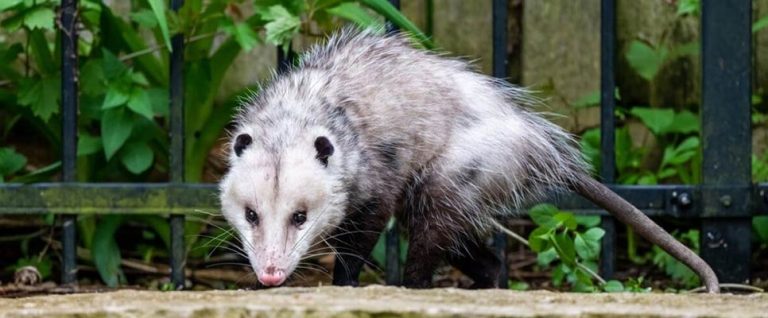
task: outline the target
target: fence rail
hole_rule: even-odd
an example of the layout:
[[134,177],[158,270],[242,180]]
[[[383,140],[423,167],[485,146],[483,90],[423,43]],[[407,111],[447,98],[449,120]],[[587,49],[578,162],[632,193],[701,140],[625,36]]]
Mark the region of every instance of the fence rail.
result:
[[[703,185],[609,186],[649,216],[669,216],[678,218],[701,219],[702,256],[711,264],[723,282],[743,282],[749,278],[751,216],[768,213],[768,184],[753,184],[750,178],[751,16],[751,0],[702,0],[702,38],[703,92],[702,97]],[[62,43],[62,179],[60,183],[20,184],[0,184],[0,215],[62,213],[62,236],[63,246],[62,283],[76,283],[76,217],[85,214],[168,214],[171,227],[171,255],[172,281],[179,289],[184,283],[183,269],[185,262],[183,228],[185,215],[218,210],[217,188],[211,184],[188,184],[184,182],[183,37],[175,34],[172,41],[170,80],[170,179],[170,183],[75,183],[77,132],[77,60],[76,45],[77,33],[75,27],[77,0],[62,0],[60,36]],[[616,34],[615,0],[601,0],[601,129],[602,169],[599,173],[606,184],[613,184],[615,173],[614,134]],[[614,220],[578,195],[566,193],[552,196],[550,200],[563,208],[583,213],[604,215],[602,225],[606,229],[601,258],[601,272],[609,278],[613,273],[615,236]],[[493,76],[507,78],[506,42],[507,0],[493,0]],[[387,231],[387,283],[399,283],[398,250],[398,231]],[[496,235],[497,252],[503,257],[506,237]],[[171,0],[171,9],[179,10],[183,0]],[[390,1],[398,8],[400,1]]]

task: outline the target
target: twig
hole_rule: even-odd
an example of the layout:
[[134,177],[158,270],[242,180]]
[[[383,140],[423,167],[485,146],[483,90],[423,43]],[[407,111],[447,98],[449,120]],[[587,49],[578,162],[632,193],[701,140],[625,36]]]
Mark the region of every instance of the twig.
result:
[[47,229],[42,229],[31,233],[9,236],[0,237],[0,242],[9,242],[23,240],[32,238],[36,237],[45,233]]
[[[144,55],[152,53],[159,50],[168,47],[165,43],[161,44],[158,44],[143,50],[138,51],[124,55],[119,58],[120,61],[125,61]],[[198,41],[207,38],[220,34],[215,32],[208,33],[199,35],[192,37],[185,41],[185,45],[186,44]]]

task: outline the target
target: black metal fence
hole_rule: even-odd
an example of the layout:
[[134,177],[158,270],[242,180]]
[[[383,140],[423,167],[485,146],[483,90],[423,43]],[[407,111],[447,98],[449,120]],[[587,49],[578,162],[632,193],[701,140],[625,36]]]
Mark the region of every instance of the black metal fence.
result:
[[[699,185],[609,186],[649,216],[668,216],[701,221],[701,254],[714,268],[723,282],[743,282],[749,279],[751,216],[768,212],[768,184],[752,184],[750,172],[751,139],[750,120],[751,73],[751,0],[702,0],[702,42],[703,88],[701,114],[703,149],[703,183]],[[62,282],[68,284],[76,282],[76,219],[78,214],[168,214],[171,227],[171,280],[176,287],[183,287],[185,262],[183,229],[185,215],[217,208],[216,186],[211,184],[186,184],[184,178],[183,38],[180,34],[173,37],[170,72],[170,182],[157,184],[75,183],[78,97],[77,76],[77,33],[75,27],[77,0],[62,0],[60,36],[62,47],[62,181],[57,183],[0,185],[0,214],[61,214],[63,251]],[[602,180],[609,185],[615,181],[614,131],[616,36],[615,0],[601,0],[601,118]],[[552,200],[561,207],[583,213],[601,214],[606,235],[603,239],[600,271],[609,278],[614,271],[615,231],[614,220],[577,195],[565,195]],[[507,0],[492,0],[493,4],[493,75],[502,78],[507,77]],[[387,284],[399,283],[399,238],[397,228],[387,232]],[[506,238],[497,234],[496,243],[498,253],[503,256]],[[171,8],[178,11],[183,0],[170,0]],[[399,1],[392,0],[393,4],[399,8]]]

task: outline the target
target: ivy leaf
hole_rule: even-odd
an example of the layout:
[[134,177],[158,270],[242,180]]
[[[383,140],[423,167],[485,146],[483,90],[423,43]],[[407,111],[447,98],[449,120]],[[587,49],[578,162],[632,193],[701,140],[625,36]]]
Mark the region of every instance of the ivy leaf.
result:
[[33,30],[38,29],[52,30],[54,26],[55,14],[51,8],[42,6],[37,6],[25,15],[23,24],[29,28]]
[[762,243],[768,243],[768,216],[754,216],[752,222],[752,227],[754,232],[758,238]]
[[85,156],[93,154],[98,152],[102,147],[102,142],[101,138],[89,135],[90,134],[80,133],[78,137],[77,156]]
[[265,10],[261,10],[259,13],[262,19],[269,22],[265,25],[266,33],[266,39],[268,42],[278,46],[282,46],[283,50],[287,50],[289,41],[297,31],[298,33],[301,22],[300,18],[290,13],[286,8],[281,5],[274,5]]
[[633,40],[630,44],[625,56],[631,67],[642,77],[647,80],[652,80],[657,74],[665,60],[668,52],[665,48],[655,49],[644,43],[636,40]]
[[103,94],[106,89],[105,81],[106,81],[103,69],[103,61],[100,59],[89,59],[82,67],[80,71],[80,87],[83,93],[92,96]]
[[680,133],[689,133],[698,132],[700,129],[700,124],[699,117],[695,114],[689,111],[682,111],[675,114],[673,119],[674,124],[668,127],[667,132]]
[[327,9],[326,12],[353,22],[362,27],[377,30],[383,29],[383,23],[379,20],[372,16],[363,8],[358,3],[350,2],[344,2],[332,8]]
[[569,212],[559,212],[553,216],[553,220],[557,221],[558,223],[563,225],[567,228],[573,230],[575,230],[578,224],[573,214]]
[[152,120],[154,116],[153,112],[150,98],[146,90],[135,86],[132,90],[127,104],[129,109],[140,115]]
[[106,215],[100,221],[94,232],[92,241],[93,261],[104,283],[111,287],[115,287],[119,284],[122,273],[120,268],[121,256],[120,250],[115,238],[116,232],[122,222],[121,215]]
[[140,142],[127,143],[123,150],[121,156],[121,161],[126,168],[133,174],[139,174],[150,168],[154,159],[154,154],[150,147],[146,143]]
[[147,0],[155,16],[156,21],[159,26],[164,39],[166,45],[169,51],[172,50],[168,25],[167,20],[165,14],[166,9],[165,6],[165,1],[161,0]]
[[133,128],[133,122],[131,119],[129,114],[125,112],[124,108],[114,108],[103,111],[101,125],[102,141],[107,160],[111,159],[114,154],[121,148],[130,135]]
[[27,161],[26,157],[18,153],[13,149],[5,147],[1,147],[0,150],[0,182],[5,177],[12,175],[21,170],[26,165]]
[[128,67],[115,55],[107,49],[102,49],[103,60],[102,63],[103,73],[108,81],[122,76],[124,72],[128,71]]
[[677,15],[680,16],[688,14],[694,15],[698,15],[700,6],[700,0],[679,0],[677,8]]

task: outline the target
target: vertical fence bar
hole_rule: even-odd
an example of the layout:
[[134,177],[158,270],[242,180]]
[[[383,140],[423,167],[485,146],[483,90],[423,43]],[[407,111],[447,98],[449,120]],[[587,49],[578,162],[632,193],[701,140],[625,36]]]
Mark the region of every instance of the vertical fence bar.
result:
[[[385,232],[385,245],[386,257],[385,261],[386,271],[386,284],[391,285],[401,285],[400,266],[400,232],[398,222],[393,218],[393,222],[390,223]],[[387,33],[395,32],[399,29],[390,22],[387,25]],[[400,9],[400,0],[390,0],[390,2],[396,9]]]
[[[78,90],[77,75],[77,37],[76,22],[77,0],[62,0],[61,5],[60,37],[61,41],[61,78],[62,120],[62,182],[76,182],[76,177],[77,127]],[[77,279],[76,250],[76,215],[62,215],[62,246],[63,250],[62,269],[62,284],[75,284]]]
[[[183,183],[185,179],[185,144],[184,135],[185,131],[184,116],[184,100],[183,79],[184,73],[183,69],[184,63],[184,39],[182,34],[176,34],[171,38],[170,77],[170,137],[171,141],[170,162],[170,178],[172,183]],[[176,289],[183,289],[185,281],[185,243],[184,232],[185,216],[180,214],[172,214],[170,218],[171,242],[171,255],[170,259],[171,271],[171,282]],[[171,0],[171,9],[175,11],[179,10],[183,4],[183,0]]]
[[[601,74],[601,113],[600,117],[601,123],[601,165],[600,174],[604,183],[609,184],[615,182],[615,122],[614,111],[616,102],[615,97],[616,84],[615,79],[616,20],[615,15],[615,0],[601,0],[601,48],[600,52]],[[604,215],[601,219],[601,226],[606,233],[601,242],[600,271],[601,275],[606,278],[612,277],[615,269],[615,243],[616,235],[614,218]]]
[[[748,187],[751,183],[751,129],[750,116],[751,104],[751,0],[704,0],[702,4],[702,20],[701,24],[703,77],[702,82],[702,151],[703,203],[704,207],[701,236],[701,255],[713,268],[722,282],[745,283],[749,278],[750,272],[751,234]],[[742,190],[747,196],[735,194]]]
[[[506,79],[508,75],[508,69],[507,48],[508,40],[507,31],[508,9],[508,0],[493,0],[492,11],[492,42],[493,48],[492,52],[493,76],[502,79]],[[501,232],[497,232],[494,236],[494,245],[497,256],[502,264],[499,274],[499,288],[508,288],[508,269],[506,259],[507,235]]]

